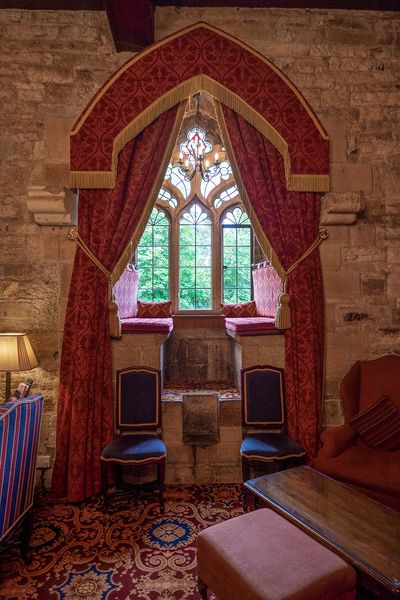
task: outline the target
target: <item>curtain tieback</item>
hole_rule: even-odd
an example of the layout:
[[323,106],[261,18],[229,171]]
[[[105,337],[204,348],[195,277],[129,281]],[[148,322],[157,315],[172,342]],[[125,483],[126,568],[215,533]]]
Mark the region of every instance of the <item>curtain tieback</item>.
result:
[[288,329],[291,327],[290,304],[290,296],[287,290],[288,276],[310,255],[314,252],[314,251],[329,235],[326,227],[321,227],[317,237],[311,245],[298,260],[293,263],[288,269],[283,271],[282,279],[283,285],[283,290],[278,299],[278,307],[274,325],[279,329]]
[[77,244],[106,277],[108,283],[109,297],[109,318],[110,336],[114,338],[121,338],[121,327],[120,320],[118,316],[118,305],[115,300],[115,296],[113,292],[113,288],[111,274],[98,259],[86,244],[76,229],[70,228],[67,233],[67,238]]

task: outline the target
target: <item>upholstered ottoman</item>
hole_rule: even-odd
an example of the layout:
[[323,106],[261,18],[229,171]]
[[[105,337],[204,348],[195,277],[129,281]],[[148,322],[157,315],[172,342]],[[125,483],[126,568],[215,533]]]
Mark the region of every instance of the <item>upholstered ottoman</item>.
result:
[[335,599],[352,600],[356,597],[356,575],[353,568],[332,552],[285,519],[269,509],[260,509],[210,527],[199,534],[197,544],[197,558],[199,591],[203,599],[207,599],[207,588],[213,591],[219,600],[331,600]]

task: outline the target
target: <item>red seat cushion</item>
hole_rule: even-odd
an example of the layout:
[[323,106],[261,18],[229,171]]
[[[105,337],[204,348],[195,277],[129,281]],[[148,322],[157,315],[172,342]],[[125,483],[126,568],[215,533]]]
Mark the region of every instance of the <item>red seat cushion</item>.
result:
[[170,333],[173,328],[173,318],[168,318],[132,318],[128,319],[121,319],[121,329],[122,333]]
[[332,477],[367,488],[398,496],[400,493],[400,451],[390,451],[373,449],[366,446],[361,441],[359,444],[352,446],[337,456],[332,458],[326,458],[318,456],[313,460],[313,467]]
[[277,334],[281,332],[275,326],[273,317],[252,317],[247,318],[225,318],[225,326],[228,331],[240,335],[256,335]]
[[384,395],[371,405],[350,419],[348,423],[357,433],[360,438],[367,446],[379,449],[390,450],[394,450],[400,447],[400,411],[393,403],[389,397]]

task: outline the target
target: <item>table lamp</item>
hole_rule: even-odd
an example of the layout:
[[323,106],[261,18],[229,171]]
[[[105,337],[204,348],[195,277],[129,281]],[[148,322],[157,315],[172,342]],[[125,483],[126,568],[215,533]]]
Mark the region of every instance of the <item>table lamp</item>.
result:
[[32,369],[39,364],[31,346],[30,342],[26,333],[13,333],[0,333],[0,370],[6,371],[6,384],[5,401],[9,400],[11,393],[11,371],[24,371]]

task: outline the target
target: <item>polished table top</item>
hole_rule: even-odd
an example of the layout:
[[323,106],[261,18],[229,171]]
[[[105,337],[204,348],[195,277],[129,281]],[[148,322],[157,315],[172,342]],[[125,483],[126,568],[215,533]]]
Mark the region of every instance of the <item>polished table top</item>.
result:
[[328,477],[308,466],[300,466],[245,482],[245,487],[277,511],[349,561],[356,567],[371,576],[397,595],[400,591],[400,513],[388,508],[347,486]]

